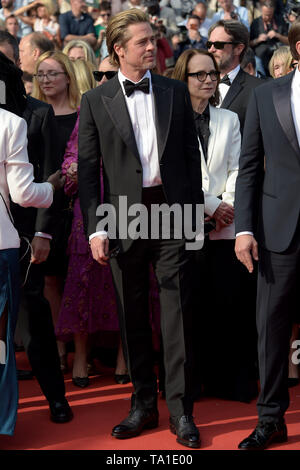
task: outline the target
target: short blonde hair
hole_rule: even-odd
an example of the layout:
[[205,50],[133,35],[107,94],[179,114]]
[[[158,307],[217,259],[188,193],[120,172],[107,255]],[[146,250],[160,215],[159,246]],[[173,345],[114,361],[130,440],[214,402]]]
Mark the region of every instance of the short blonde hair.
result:
[[[39,57],[36,63],[35,70],[35,74],[37,73],[40,65],[43,61],[49,58],[53,59],[61,65],[69,80],[68,92],[68,96],[69,104],[72,109],[77,109],[80,102],[80,95],[76,81],[76,79],[72,62],[67,55],[60,51],[47,51]],[[33,97],[42,101],[47,102],[46,96],[45,96],[40,87],[38,80],[34,76],[33,85],[33,90],[32,95]]]
[[274,78],[275,78],[274,67],[274,62],[276,58],[278,59],[282,59],[285,65],[285,75],[289,73],[291,71],[293,59],[289,46],[282,46],[277,49],[274,52],[269,62],[269,69],[270,75]]
[[112,60],[112,64],[118,66],[120,65],[119,58],[114,49],[114,45],[124,46],[130,38],[127,31],[128,26],[133,24],[149,22],[148,15],[139,9],[135,8],[123,11],[117,14],[111,18],[106,29],[106,41],[108,52]]
[[97,66],[97,63],[95,54],[93,50],[90,45],[86,42],[81,40],[73,40],[69,42],[68,42],[66,46],[63,49],[63,53],[69,56],[69,52],[75,47],[83,49],[85,58],[85,60],[90,62],[95,66]]
[[82,59],[78,59],[72,62],[78,87],[81,97],[83,93],[84,93],[95,87],[97,85],[92,72],[93,72],[94,68],[93,64]]

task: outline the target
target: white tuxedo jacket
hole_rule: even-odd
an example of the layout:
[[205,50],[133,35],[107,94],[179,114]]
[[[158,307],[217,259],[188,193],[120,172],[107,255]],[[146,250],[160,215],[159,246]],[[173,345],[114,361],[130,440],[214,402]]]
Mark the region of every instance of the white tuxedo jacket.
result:
[[9,194],[14,202],[24,207],[32,206],[37,207],[48,207],[52,204],[53,198],[53,191],[50,183],[46,182],[38,184],[34,182],[33,166],[28,162],[27,147],[27,126],[25,121],[21,118],[7,111],[0,108],[0,120],[1,124],[0,139],[0,189],[3,199],[0,196],[0,249],[18,248],[20,243],[17,231],[12,223],[8,214],[7,208],[9,208]]
[[[205,201],[205,213],[211,217],[222,201],[234,206],[235,186],[238,170],[239,159],[241,148],[241,140],[239,119],[237,114],[225,109],[209,106],[210,114],[210,135],[208,144],[207,161],[206,163],[200,141],[201,162],[202,170],[202,182]],[[234,223],[229,226],[223,228],[220,232],[212,231],[209,235],[210,239],[235,239],[235,230]],[[222,195],[222,200],[217,197]]]

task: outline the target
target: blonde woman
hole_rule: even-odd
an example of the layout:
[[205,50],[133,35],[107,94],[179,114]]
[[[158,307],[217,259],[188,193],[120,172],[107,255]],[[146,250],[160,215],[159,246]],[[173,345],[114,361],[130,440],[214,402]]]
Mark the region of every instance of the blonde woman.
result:
[[294,63],[296,62],[293,58],[289,46],[282,46],[275,50],[269,63],[269,69],[270,75],[274,78],[278,78],[288,74],[294,69]]
[[[59,51],[48,51],[40,56],[36,64],[33,85],[33,91],[32,96],[38,99],[46,102],[52,105],[57,123],[57,137],[59,148],[59,157],[62,163],[66,147],[76,123],[77,117],[77,110],[80,100],[80,96],[72,63],[68,57],[63,53]],[[53,239],[50,254],[45,266],[46,277],[45,278],[45,296],[50,303],[54,324],[56,324],[57,318],[59,313],[63,288],[63,283],[67,270],[67,263],[66,248],[70,229],[72,212],[68,212],[70,200],[62,193],[60,202],[61,206],[61,216],[57,228],[57,232]],[[58,342],[58,348],[61,359],[61,367],[63,371],[67,371],[67,363],[64,343]]]
[[72,40],[64,47],[63,52],[65,54],[73,61],[80,58],[85,60],[91,63],[96,67],[97,63],[94,51],[93,50],[87,42],[80,40]]
[[78,59],[73,61],[73,65],[77,83],[78,88],[81,96],[82,94],[91,89],[96,87],[96,81],[93,74],[94,67],[93,64],[83,59]]

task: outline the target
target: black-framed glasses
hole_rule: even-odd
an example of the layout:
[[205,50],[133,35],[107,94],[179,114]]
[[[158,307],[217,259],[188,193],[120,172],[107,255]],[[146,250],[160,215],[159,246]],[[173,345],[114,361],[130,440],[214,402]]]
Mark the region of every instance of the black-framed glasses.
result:
[[61,74],[65,74],[66,76],[66,72],[48,71],[50,72],[44,73],[38,73],[33,76],[40,82],[45,78],[49,81],[54,81],[60,73]]
[[206,45],[207,49],[210,49],[213,45],[215,48],[216,49],[220,50],[224,49],[224,48],[226,44],[230,44],[234,45],[239,44],[238,42],[234,41],[217,41],[211,42],[213,41],[207,41]]
[[99,14],[99,16],[104,17],[110,17],[111,15],[111,13],[102,13],[104,14]]
[[93,75],[95,80],[99,82],[102,80],[103,76],[105,76],[107,80],[109,80],[114,77],[117,73],[117,71],[108,71],[104,72],[100,71],[93,71]]
[[207,78],[208,75],[212,81],[217,81],[220,75],[220,72],[216,70],[209,71],[211,72],[200,71],[192,73],[188,73],[187,76],[197,77],[195,78],[197,78],[199,82],[205,82],[205,81]]

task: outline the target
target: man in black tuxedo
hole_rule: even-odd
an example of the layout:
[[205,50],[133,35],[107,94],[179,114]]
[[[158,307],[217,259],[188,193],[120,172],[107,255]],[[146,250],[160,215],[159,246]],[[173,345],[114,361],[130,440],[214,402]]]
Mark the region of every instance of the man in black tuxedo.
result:
[[[73,415],[66,399],[64,381],[60,366],[50,307],[43,294],[44,284],[44,276],[43,263],[47,258],[50,251],[50,240],[55,229],[57,206],[60,198],[59,194],[55,198],[52,208],[46,209],[23,208],[11,202],[11,210],[15,224],[20,236],[26,237],[31,244],[31,251],[27,250],[23,240],[21,245],[27,253],[21,262],[22,281],[26,280],[21,295],[21,306],[18,319],[22,340],[32,368],[42,390],[49,403],[50,415],[52,421],[59,423],[70,421]],[[7,90],[11,93],[17,106],[10,110],[18,114],[26,120],[28,128],[27,132],[28,142],[28,157],[34,168],[35,182],[43,181],[59,168],[59,157],[55,139],[56,131],[53,111],[51,106],[33,98],[25,96],[25,90],[21,80],[22,72],[1,51],[9,51],[16,64],[18,60],[18,48],[16,40],[7,32],[6,37],[1,34],[0,43],[0,50],[1,78],[5,81]]]
[[250,75],[241,69],[240,65],[249,44],[249,33],[246,27],[240,22],[233,20],[221,20],[212,25],[209,31],[209,38],[207,44],[207,48],[215,57],[221,73],[221,79],[219,89],[221,96],[222,102],[220,107],[230,110],[238,114],[240,122],[241,133],[243,133],[244,122],[249,99],[252,89],[261,84],[261,81],[256,77]]
[[[203,205],[199,148],[188,91],[185,84],[149,73],[155,64],[156,47],[155,38],[146,14],[136,8],[120,13],[110,20],[106,32],[107,45],[110,54],[120,67],[119,74],[100,87],[85,94],[81,105],[79,135],[79,196],[86,230],[94,258],[102,264],[107,262],[112,244],[103,230],[103,217],[95,216],[100,200],[100,154],[103,162],[104,200],[115,208],[118,220],[124,216],[119,196],[127,197],[128,207],[141,202],[147,207],[149,215],[152,204],[190,204],[193,209]],[[191,336],[192,330],[192,253],[186,250],[184,238],[159,239],[122,237],[121,232],[128,228],[133,218],[128,217],[129,224],[117,224],[117,240],[113,240],[120,251],[117,257],[110,259],[118,303],[121,332],[124,351],[134,388],[130,413],[128,417],[112,430],[112,435],[117,438],[129,438],[140,434],[143,429],[158,427],[157,382],[153,369],[152,342],[148,311],[148,289],[149,263],[152,262],[158,280],[161,306],[161,321],[166,373],[166,398],[170,413],[170,429],[177,437],[178,442],[189,447],[200,447],[199,433],[193,421]],[[171,227],[171,233],[179,226]]]
[[[294,302],[298,288],[300,252],[300,224],[299,220],[300,204],[299,188],[300,182],[300,72],[299,67],[294,72],[266,84],[254,90],[247,112],[239,173],[236,184],[235,219],[237,236],[235,249],[238,258],[247,268],[249,272],[253,271],[253,258],[258,261],[259,272],[258,277],[257,312],[258,348],[261,389],[257,402],[259,422],[253,433],[238,445],[242,449],[263,449],[273,442],[283,442],[287,440],[287,431],[283,416],[289,405],[288,382],[288,364],[289,344],[295,308],[299,309],[299,302],[294,308]],[[298,61],[300,57],[300,22],[293,24],[289,32],[289,41],[293,58]]]

